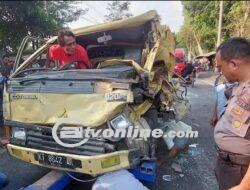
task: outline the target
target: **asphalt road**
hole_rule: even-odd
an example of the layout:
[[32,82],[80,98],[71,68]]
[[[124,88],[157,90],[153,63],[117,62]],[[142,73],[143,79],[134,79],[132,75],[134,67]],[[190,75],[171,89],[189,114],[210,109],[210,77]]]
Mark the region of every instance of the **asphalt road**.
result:
[[[192,126],[193,130],[199,132],[198,138],[190,140],[192,144],[196,144],[196,148],[190,148],[189,153],[187,154],[182,154],[159,169],[156,186],[152,189],[159,190],[204,190],[218,190],[218,186],[214,174],[213,169],[215,162],[215,154],[216,154],[214,146],[213,131],[210,126],[210,120],[212,113],[214,103],[215,99],[215,94],[214,90],[213,85],[215,78],[214,76],[207,78],[199,78],[196,82],[194,87],[188,89],[188,97],[191,103],[191,108],[188,114],[184,120],[184,122]],[[178,173],[174,171],[171,167],[173,162],[179,164],[182,170],[182,173]],[[172,175],[172,180],[169,182],[162,179],[163,175]]]
[[[209,123],[212,112],[215,96],[213,87],[214,77],[207,78],[198,78],[194,87],[188,89],[188,96],[192,106],[187,116],[184,120],[184,122],[192,126],[194,130],[199,132],[198,138],[190,140],[192,144],[196,144],[196,147],[190,149],[189,153],[182,154],[173,160],[168,162],[158,169],[157,180],[153,186],[150,186],[150,189],[155,190],[210,190],[217,190],[218,186],[214,175],[213,168],[215,160],[215,152],[213,136],[213,131],[210,126]],[[2,190],[18,190],[22,187],[25,187],[34,182],[40,178],[50,170],[44,168],[25,163],[9,156],[5,150],[0,148],[0,171],[9,176],[9,185]],[[171,166],[173,162],[178,164],[181,168],[182,172],[180,173],[175,172]],[[87,190],[87,187],[74,182],[74,190],[79,189]],[[163,175],[169,175],[172,177],[170,181],[163,180]],[[72,188],[67,188],[68,190]]]

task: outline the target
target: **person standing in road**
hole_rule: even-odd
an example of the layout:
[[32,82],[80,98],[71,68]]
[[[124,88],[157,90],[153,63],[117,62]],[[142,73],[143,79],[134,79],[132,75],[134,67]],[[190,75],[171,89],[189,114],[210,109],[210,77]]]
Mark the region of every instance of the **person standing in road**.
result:
[[218,47],[216,53],[216,60],[218,68],[226,78],[228,82],[238,82],[233,88],[232,93],[227,102],[225,111],[221,115],[214,129],[214,136],[217,147],[218,154],[215,169],[215,174],[218,181],[220,190],[250,190],[250,114],[250,41],[243,38],[236,37],[228,40]]
[[[14,64],[11,58],[6,54],[7,55],[3,55],[2,59],[2,63],[0,65],[0,72],[1,76],[6,78],[10,75],[13,68],[13,64]],[[0,189],[6,186],[8,182],[7,177],[6,175],[1,172],[0,173]],[[2,109],[2,86],[0,89],[0,120],[0,127],[2,127]],[[6,142],[1,140],[1,137],[0,140],[0,147],[4,145],[5,145]]]
[[214,84],[216,93],[216,99],[215,103],[214,112],[211,119],[210,123],[212,127],[215,127],[216,124],[222,113],[223,114],[225,111],[226,107],[225,107],[229,98],[231,95],[233,87],[238,83],[228,83],[225,78],[221,73],[216,79]]
[[3,125],[3,114],[2,110],[3,96],[3,84],[5,80],[9,77],[11,73],[13,68],[14,62],[10,57],[10,56],[6,54],[4,55],[3,55],[1,64],[0,65],[0,127],[4,126]]
[[2,76],[8,78],[11,73],[11,72],[13,68],[14,62],[6,53],[4,56],[3,54],[2,60],[2,64],[0,64],[0,72]]
[[[8,182],[8,181],[7,177],[4,173],[0,172],[0,189],[6,186]],[[3,140],[0,138],[0,149],[1,147],[1,146],[5,146],[7,142]]]

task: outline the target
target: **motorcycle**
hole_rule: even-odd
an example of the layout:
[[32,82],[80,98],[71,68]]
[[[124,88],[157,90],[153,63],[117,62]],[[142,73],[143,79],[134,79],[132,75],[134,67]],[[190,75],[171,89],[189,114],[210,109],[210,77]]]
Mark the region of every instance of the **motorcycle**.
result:
[[196,68],[194,67],[193,66],[192,71],[189,75],[188,73],[184,78],[183,73],[182,76],[179,76],[181,86],[185,87],[189,86],[194,87],[195,80],[197,72]]
[[188,86],[194,87],[195,80],[196,76],[196,69],[193,69],[192,73],[186,76],[185,79],[186,80],[185,84]]

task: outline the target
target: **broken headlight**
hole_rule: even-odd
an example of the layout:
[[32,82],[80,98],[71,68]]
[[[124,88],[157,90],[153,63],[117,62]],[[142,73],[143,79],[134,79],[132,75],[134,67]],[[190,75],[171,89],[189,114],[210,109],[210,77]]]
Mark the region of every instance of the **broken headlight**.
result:
[[131,124],[131,123],[125,115],[121,114],[122,115],[119,115],[110,121],[111,126],[113,127],[111,128],[118,129],[127,129]]
[[26,141],[26,132],[24,128],[22,128],[12,127],[11,132],[11,137],[16,140],[21,141]]

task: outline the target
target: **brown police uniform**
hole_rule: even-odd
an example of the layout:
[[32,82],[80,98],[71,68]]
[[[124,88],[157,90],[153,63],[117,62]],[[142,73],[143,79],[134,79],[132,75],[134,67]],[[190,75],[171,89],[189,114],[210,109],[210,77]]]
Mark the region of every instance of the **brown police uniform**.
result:
[[237,185],[240,183],[246,172],[250,163],[250,81],[246,82],[238,85],[233,88],[232,94],[227,103],[227,107],[225,111],[219,120],[215,127],[214,133],[215,141],[217,145],[218,149],[218,154],[217,162],[215,168],[215,172],[219,185],[220,189],[225,190]]

